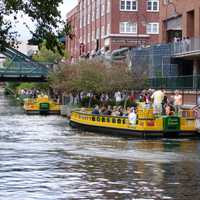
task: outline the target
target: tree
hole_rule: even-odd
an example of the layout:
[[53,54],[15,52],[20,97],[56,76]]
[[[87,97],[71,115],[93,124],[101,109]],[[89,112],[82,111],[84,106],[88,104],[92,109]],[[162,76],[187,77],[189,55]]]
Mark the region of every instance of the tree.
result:
[[140,78],[136,76],[130,71],[126,65],[120,64],[114,64],[108,65],[101,61],[93,60],[83,61],[72,65],[69,64],[60,66],[59,67],[56,72],[52,73],[49,77],[50,85],[56,90],[63,92],[70,93],[74,91],[78,92],[81,91],[90,92],[90,91],[98,93],[107,92],[113,92],[119,90],[128,90],[142,88],[145,86],[145,82],[146,78],[141,76]]
[[[62,54],[63,52],[62,50],[63,46],[57,37],[64,36],[70,34],[71,26],[61,21],[61,17],[58,8],[59,4],[64,0],[26,0],[28,1],[22,0],[1,0],[0,5],[0,52],[7,46],[12,45],[16,42],[17,32],[11,32],[13,25],[12,21],[17,21],[19,17],[18,14],[30,17],[32,21],[36,24],[36,30],[32,34],[34,39],[40,43],[45,40],[47,41],[46,44],[47,49],[50,49],[54,51],[57,50]],[[64,26],[60,32],[60,27],[61,23]],[[12,19],[8,20],[8,16],[12,16]],[[25,25],[29,28],[28,24]]]
[[46,41],[44,42],[40,45],[39,46],[39,50],[36,55],[35,53],[32,58],[34,58],[32,59],[38,62],[44,62],[53,64],[55,63],[59,63],[63,57],[64,54],[66,58],[67,56],[65,52],[61,53],[63,54],[61,55],[58,51],[54,51],[54,52],[51,50],[46,48]]
[[99,93],[102,92],[105,88],[105,81],[106,66],[103,62],[94,60],[89,61],[85,60],[87,61],[81,61],[80,63],[76,64],[76,68],[78,69],[76,80],[73,80],[75,88],[76,88],[81,91],[91,92],[89,91],[91,91]]
[[79,89],[78,88],[76,82],[78,81],[79,73],[79,69],[75,64],[73,65],[61,63],[60,62],[56,70],[55,71],[50,73],[49,76],[48,80],[50,85],[53,89],[59,93],[65,93],[63,92],[70,93],[74,91],[78,92]]

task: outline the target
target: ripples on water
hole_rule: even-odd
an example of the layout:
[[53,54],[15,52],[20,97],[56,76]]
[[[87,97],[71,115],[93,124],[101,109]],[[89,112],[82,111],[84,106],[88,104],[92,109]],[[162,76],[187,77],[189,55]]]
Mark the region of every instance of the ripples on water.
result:
[[120,199],[154,200],[161,199],[188,199],[199,200],[200,188],[200,158],[199,154],[200,148],[200,141],[180,140],[126,140],[121,138],[106,136],[90,133],[82,133],[69,127],[66,119],[56,116],[28,116],[24,115],[21,109],[4,97],[0,97],[0,200],[55,200],[78,199]]

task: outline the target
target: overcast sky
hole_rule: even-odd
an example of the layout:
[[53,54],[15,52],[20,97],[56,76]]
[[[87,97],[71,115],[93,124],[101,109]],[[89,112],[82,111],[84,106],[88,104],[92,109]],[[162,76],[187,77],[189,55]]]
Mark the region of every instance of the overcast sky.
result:
[[[78,0],[63,0],[63,4],[60,6],[61,16],[62,14],[62,19],[65,19],[66,17],[67,12],[68,12],[77,4]],[[27,41],[31,37],[29,32],[26,28],[24,24],[23,26],[23,21],[22,19],[21,21],[18,25],[17,23],[17,27],[15,28],[19,33],[21,35],[20,40],[23,41]],[[31,21],[27,19],[24,19],[24,21],[28,22],[28,24],[31,24]]]

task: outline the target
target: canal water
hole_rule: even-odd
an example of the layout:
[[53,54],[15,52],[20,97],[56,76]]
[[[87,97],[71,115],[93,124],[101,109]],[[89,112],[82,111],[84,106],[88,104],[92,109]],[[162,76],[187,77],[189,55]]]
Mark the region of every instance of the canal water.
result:
[[69,127],[67,119],[57,116],[28,116],[23,113],[22,109],[11,100],[1,94],[0,97],[0,200],[69,200],[78,199],[110,200],[114,199],[121,200],[156,200],[163,199],[186,200],[190,199],[195,200],[200,200],[200,142],[196,140],[129,140],[121,138],[99,135],[94,133],[80,132]]

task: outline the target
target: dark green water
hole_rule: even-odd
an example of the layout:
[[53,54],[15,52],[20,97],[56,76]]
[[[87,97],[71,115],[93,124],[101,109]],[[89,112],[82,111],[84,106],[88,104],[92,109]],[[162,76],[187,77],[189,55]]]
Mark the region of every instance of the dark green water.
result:
[[127,140],[120,138],[99,135],[92,133],[85,133],[74,130],[69,127],[66,119],[56,116],[28,116],[24,115],[20,107],[16,107],[16,104],[2,95],[0,97],[0,200],[47,200],[90,199],[98,200],[109,199],[107,200],[115,199],[122,200],[126,199],[135,200],[156,200],[163,199],[186,200],[190,199],[195,200],[200,200],[200,142],[191,140]]

